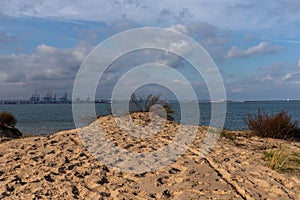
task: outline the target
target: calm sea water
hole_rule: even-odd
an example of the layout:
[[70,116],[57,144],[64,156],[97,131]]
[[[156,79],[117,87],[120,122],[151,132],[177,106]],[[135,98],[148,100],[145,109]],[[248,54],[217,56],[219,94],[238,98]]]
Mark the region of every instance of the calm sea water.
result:
[[[13,113],[17,119],[17,128],[21,130],[23,133],[38,134],[49,134],[64,130],[75,128],[72,112],[72,104],[25,104],[23,105],[0,105],[0,111],[7,111]],[[270,101],[268,102],[232,102],[227,104],[227,110],[225,126],[226,129],[235,130],[242,130],[247,129],[244,119],[248,113],[255,114],[258,109],[264,110],[271,113],[272,112],[276,113],[281,110],[285,110],[292,116],[292,120],[300,121],[300,101]],[[199,103],[200,113],[200,125],[209,125],[211,104],[209,103]],[[106,115],[110,106],[109,104],[96,104],[95,109],[98,115]],[[175,111],[175,121],[180,122],[180,106],[177,104],[170,104]],[[186,116],[192,123],[195,117],[194,112],[192,109],[188,112],[190,116]],[[87,105],[82,104],[82,110]],[[90,120],[87,115],[87,121]]]

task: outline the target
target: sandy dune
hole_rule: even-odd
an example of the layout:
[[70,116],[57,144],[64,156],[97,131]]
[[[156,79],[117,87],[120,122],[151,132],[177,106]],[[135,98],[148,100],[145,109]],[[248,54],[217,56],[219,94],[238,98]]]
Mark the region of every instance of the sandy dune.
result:
[[[7,199],[179,199],[284,199],[300,199],[300,179],[298,175],[282,174],[268,168],[262,158],[265,147],[269,148],[268,144],[282,146],[296,152],[300,152],[300,144],[277,140],[269,140],[253,137],[249,138],[242,136],[237,137],[234,143],[222,137],[206,157],[200,159],[199,152],[207,127],[196,127],[198,131],[194,141],[185,154],[169,165],[153,171],[140,173],[123,172],[105,165],[94,157],[82,144],[88,141],[88,136],[81,139],[78,135],[78,130],[65,131],[44,137],[32,137],[7,141],[0,143],[0,199]],[[147,137],[134,137],[118,127],[111,116],[101,118],[89,126],[82,129],[87,133],[93,133],[93,126],[100,123],[107,138],[121,149],[125,149],[131,152],[148,152],[155,151],[169,144],[174,138],[179,125],[172,122],[166,122],[162,131],[151,135],[147,129],[142,130],[148,133]],[[132,116],[137,124],[144,126],[150,123],[147,115],[137,113]],[[110,156],[115,159],[114,155]]]

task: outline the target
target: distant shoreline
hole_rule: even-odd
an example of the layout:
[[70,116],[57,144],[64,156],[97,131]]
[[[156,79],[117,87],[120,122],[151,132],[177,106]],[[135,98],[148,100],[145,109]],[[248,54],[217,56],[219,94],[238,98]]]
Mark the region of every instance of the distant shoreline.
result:
[[[84,103],[111,103],[111,100],[97,100],[93,102],[94,101],[83,101],[75,102],[70,100],[62,101],[50,101],[52,102],[45,101],[41,101],[35,102],[28,100],[0,100],[0,105],[4,105],[21,104],[65,104]],[[240,100],[242,101],[236,100],[198,100],[198,103],[225,103],[223,102],[230,103],[241,103],[266,102],[300,102],[300,100],[296,99],[292,100],[294,99],[276,100],[277,99],[273,100]],[[165,100],[163,101],[172,103],[178,101],[176,100]],[[180,102],[194,102],[196,101],[183,100]],[[124,100],[119,102],[128,102]]]

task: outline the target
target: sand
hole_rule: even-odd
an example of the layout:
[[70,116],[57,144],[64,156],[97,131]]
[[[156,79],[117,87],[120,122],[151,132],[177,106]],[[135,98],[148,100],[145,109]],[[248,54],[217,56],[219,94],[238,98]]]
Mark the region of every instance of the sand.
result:
[[[220,138],[209,154],[202,159],[199,155],[199,150],[208,127],[197,127],[197,134],[193,142],[185,153],[172,163],[157,170],[141,173],[124,172],[104,164],[93,156],[83,145],[86,138],[80,138],[78,133],[83,130],[89,133],[93,133],[93,127],[96,123],[101,125],[106,136],[121,149],[125,149],[131,152],[148,152],[155,151],[169,144],[175,136],[176,131],[180,127],[176,123],[167,121],[161,132],[145,137],[135,137],[119,129],[111,116],[102,117],[86,128],[60,132],[46,137],[31,137],[0,142],[0,199],[7,199],[179,199],[283,199],[300,199],[300,174],[283,174],[269,168],[263,158],[264,152],[270,148],[280,148],[288,149],[293,152],[300,152],[300,142],[289,142],[281,140],[264,139],[256,137],[249,137],[242,132],[235,132],[236,136],[234,142],[225,138]],[[137,113],[133,115],[136,123],[140,124],[143,130],[149,133],[147,128],[143,129],[149,122],[148,115]]]

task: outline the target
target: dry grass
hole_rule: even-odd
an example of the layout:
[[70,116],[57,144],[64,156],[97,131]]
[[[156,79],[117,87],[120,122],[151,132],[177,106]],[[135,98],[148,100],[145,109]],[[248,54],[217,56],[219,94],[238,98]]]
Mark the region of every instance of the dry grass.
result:
[[248,113],[248,117],[245,121],[248,126],[248,127],[256,136],[273,138],[282,139],[288,140],[292,138],[300,138],[300,130],[298,126],[298,122],[292,122],[291,120],[291,116],[289,116],[287,112],[283,110],[276,114],[269,114],[266,112],[258,110],[258,112],[256,115],[252,116]]

